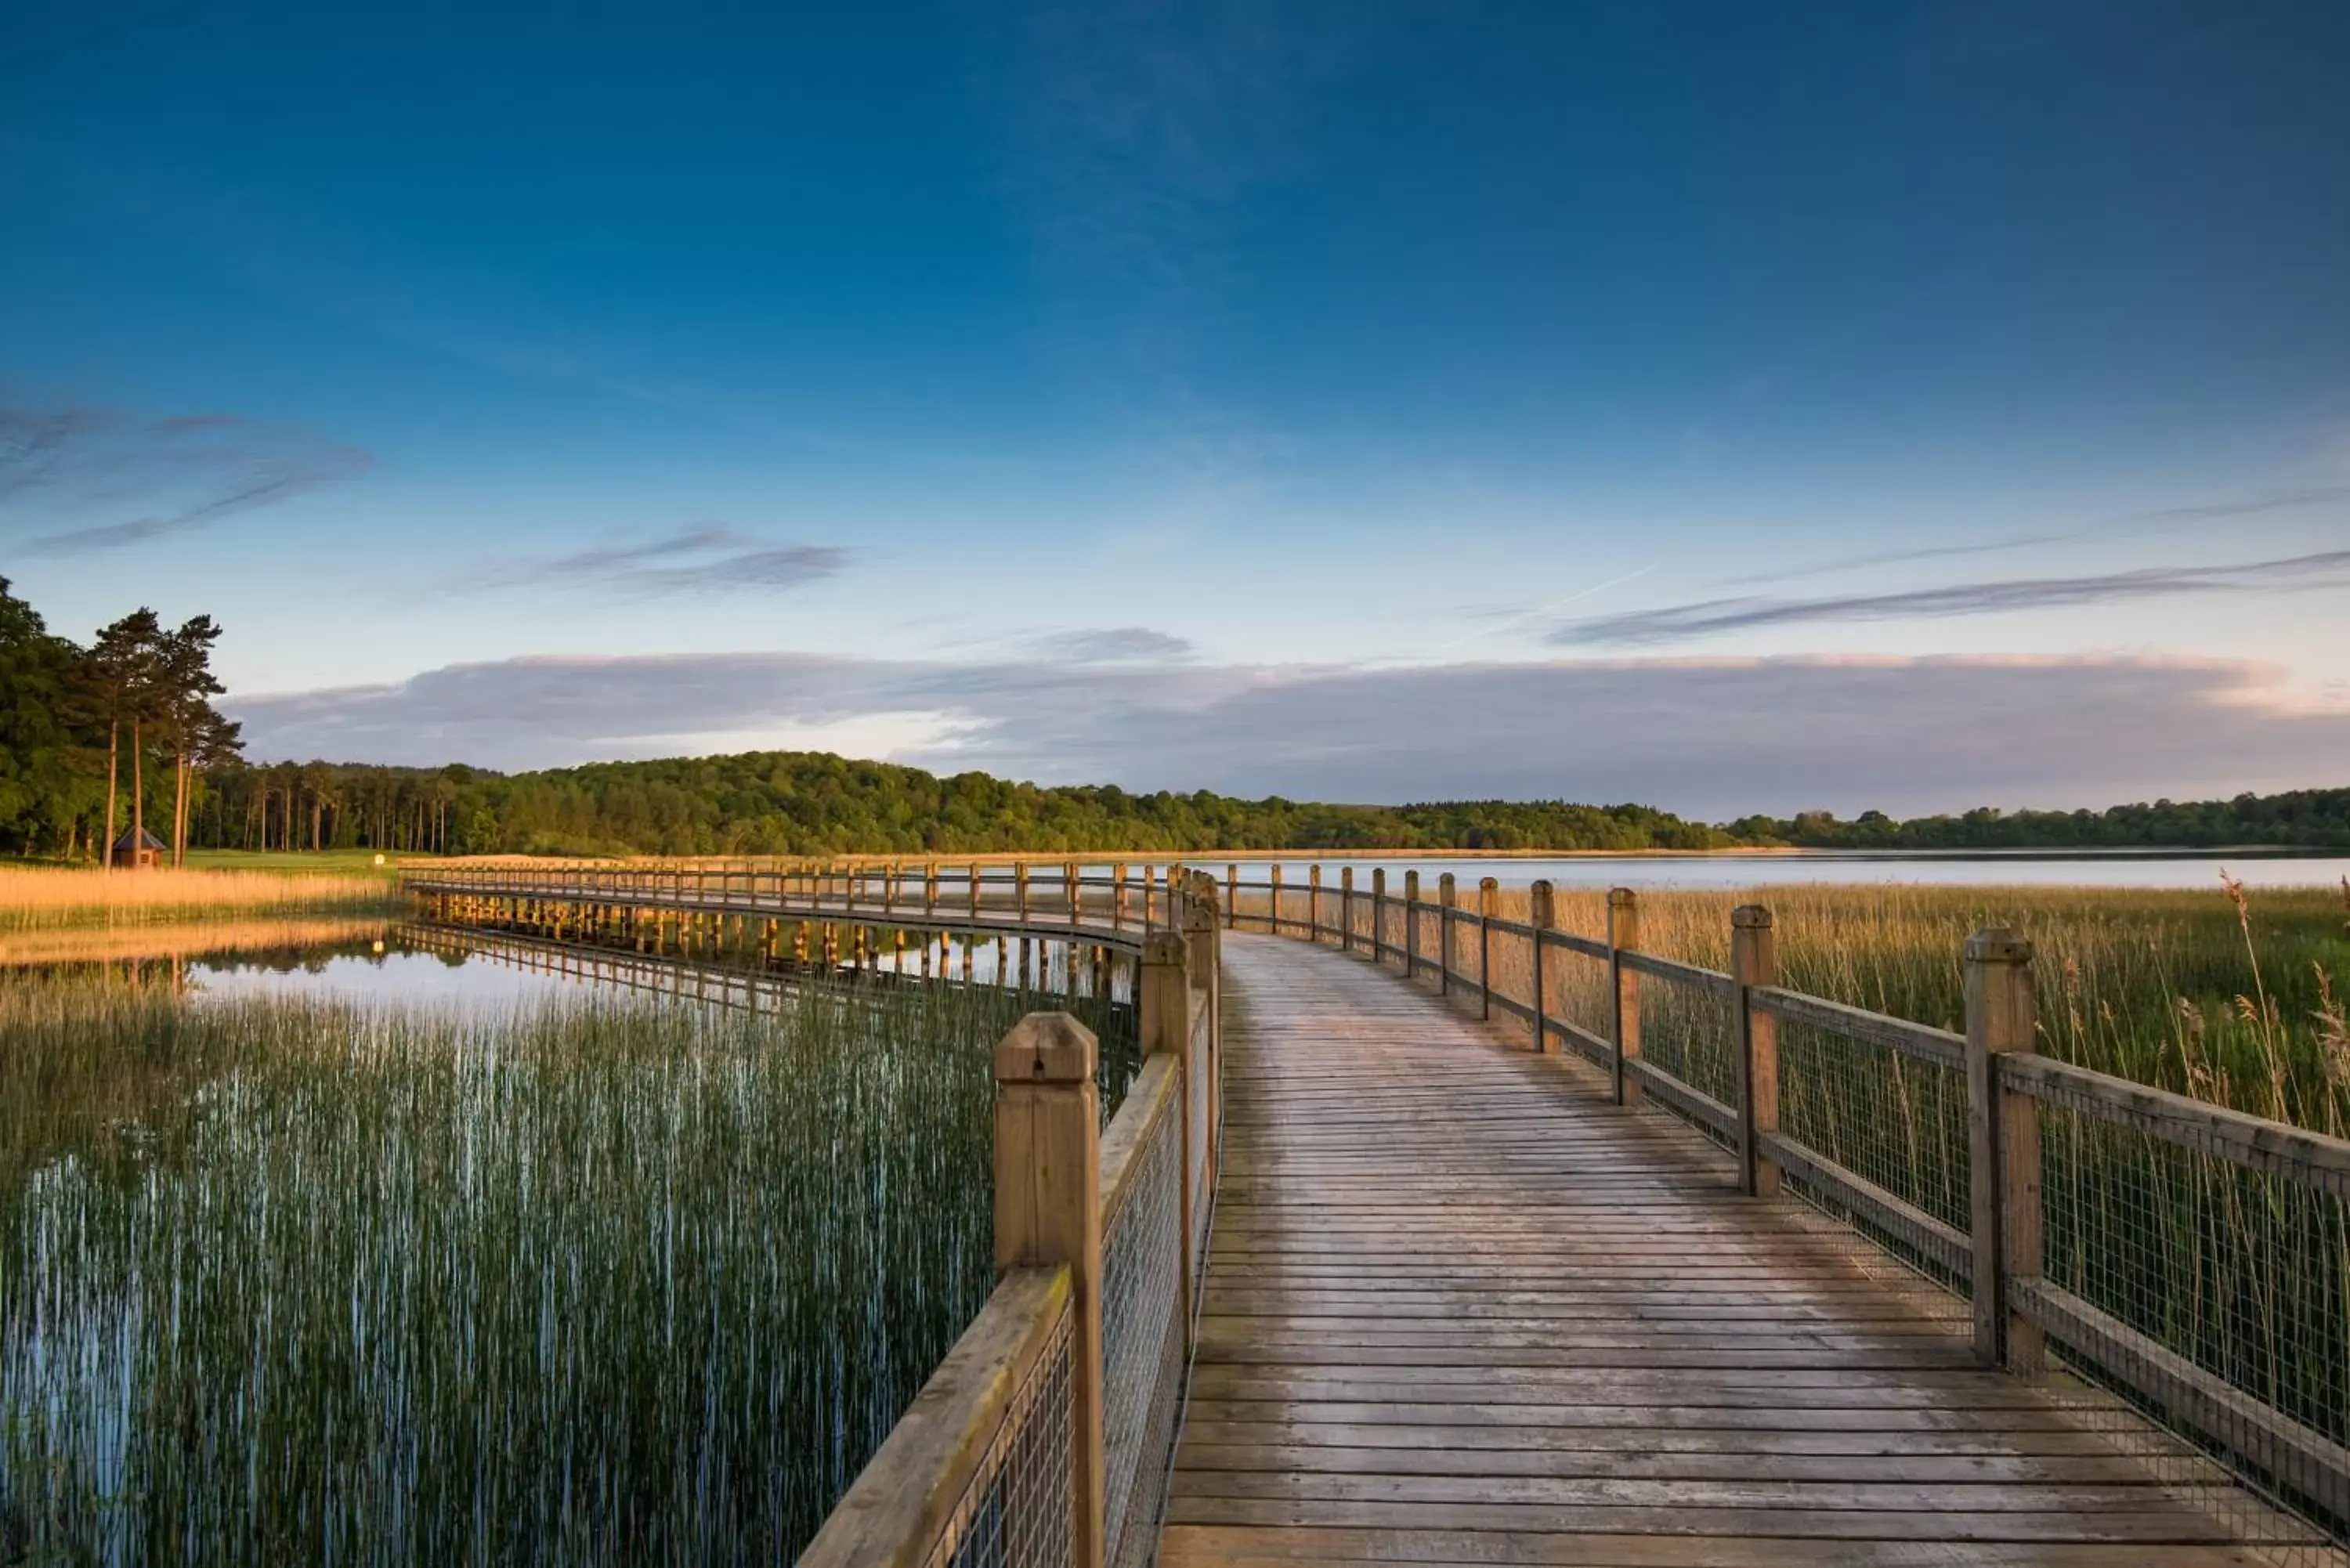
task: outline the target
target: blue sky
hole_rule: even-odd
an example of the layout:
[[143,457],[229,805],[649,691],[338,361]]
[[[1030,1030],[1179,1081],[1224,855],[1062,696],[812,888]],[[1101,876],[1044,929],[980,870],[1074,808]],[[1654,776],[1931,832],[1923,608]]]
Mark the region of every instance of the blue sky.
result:
[[1643,798],[1696,812],[2059,805],[2345,782],[2350,743],[2350,10],[2337,5],[1392,5],[593,8],[576,15],[248,7],[11,17],[0,87],[0,572],[74,636],[141,601],[226,622],[222,661],[258,754],[518,764],[779,743],[1071,779],[1374,799],[1497,794]]

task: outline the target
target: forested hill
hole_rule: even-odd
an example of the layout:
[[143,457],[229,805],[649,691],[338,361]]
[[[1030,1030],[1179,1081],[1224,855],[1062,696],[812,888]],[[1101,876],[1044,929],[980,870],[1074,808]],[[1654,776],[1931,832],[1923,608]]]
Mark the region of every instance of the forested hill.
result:
[[2168,800],[2115,806],[2103,810],[2002,812],[1985,807],[1959,815],[1897,820],[1874,810],[1847,821],[1825,813],[1805,813],[1787,821],[1755,815],[1727,826],[1738,843],[1776,842],[1805,847],[1907,850],[2004,848],[2094,849],[2109,848],[2261,846],[2350,849],[2350,788],[2240,794],[2229,800],[2178,803]]
[[1846,822],[1821,813],[1707,826],[1638,805],[1595,806],[1555,802],[1450,802],[1388,807],[1239,799],[1206,792],[1132,794],[1113,786],[1046,788],[972,773],[942,777],[918,769],[809,753],[754,753],[726,756],[610,763],[504,775],[462,767],[426,771],[328,764],[230,765],[209,774],[196,823],[200,842],[231,846],[292,844],[480,852],[719,854],[923,853],[1289,849],[1694,849],[1747,846],[1898,849],[2131,847],[2263,845],[2350,848],[2350,789],[2240,797],[2227,802],[2118,806],[2104,812],[1980,812],[1898,822],[1874,812]]
[[726,756],[607,763],[504,775],[461,767],[427,771],[319,763],[226,768],[213,774],[198,820],[199,843],[232,846],[288,844],[297,846],[374,846],[454,852],[732,854],[931,853],[1400,847],[1703,848],[1735,843],[1725,831],[1639,805],[1464,803],[1393,807],[1301,804],[1276,797],[1248,801],[1208,792],[1132,794],[1113,786],[1044,787],[970,772],[943,778],[918,769],[812,753],[752,753]]
[[1642,805],[1494,801],[1375,806],[1241,799],[1207,793],[1132,794],[1114,786],[1046,788],[971,772],[942,778],[917,769],[811,753],[775,753],[601,764],[504,775],[456,764],[432,770],[319,763],[247,765],[237,726],[216,711],[210,654],[222,628],[206,615],[172,628],[142,607],[101,628],[87,648],[57,635],[0,576],[0,852],[85,861],[134,826],[162,834],[172,848],[352,848],[453,853],[825,855],[841,853],[1152,852],[1271,849],[1643,850],[1766,846],[1898,850],[2258,846],[2350,849],[2350,788],[2073,812],[1972,813],[1897,821],[1875,811],[1846,822],[1823,812],[1707,826]]

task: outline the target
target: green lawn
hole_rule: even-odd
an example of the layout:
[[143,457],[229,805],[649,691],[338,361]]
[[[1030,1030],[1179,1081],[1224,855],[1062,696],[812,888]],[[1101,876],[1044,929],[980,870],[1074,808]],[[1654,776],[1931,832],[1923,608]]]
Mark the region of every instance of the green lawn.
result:
[[[378,870],[376,851],[365,849],[340,849],[314,852],[294,851],[262,852],[224,849],[190,849],[186,859],[190,868],[255,871],[368,873]],[[432,856],[403,853],[385,856],[382,870],[388,875],[400,865],[427,863],[438,858]]]

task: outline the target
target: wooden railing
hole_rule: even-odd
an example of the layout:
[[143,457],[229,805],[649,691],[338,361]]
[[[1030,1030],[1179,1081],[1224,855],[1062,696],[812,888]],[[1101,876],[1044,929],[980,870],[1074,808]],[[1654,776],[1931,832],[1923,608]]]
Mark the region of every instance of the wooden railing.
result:
[[[1145,1480],[1173,1434],[1146,1320],[1177,1322],[1187,1355],[1215,1184],[1221,1050],[1215,929],[1263,930],[1352,950],[1488,1017],[1516,1021],[1537,1050],[1586,1057],[1617,1103],[1669,1112],[1721,1145],[1742,1192],[1800,1197],[1970,1304],[1976,1357],[2038,1380],[2056,1364],[2160,1419],[2263,1492],[2339,1535],[2350,1522],[2350,1144],[2038,1056],[2030,945],[2011,931],[1980,931],[1964,947],[1966,1030],[1957,1033],[1778,986],[1771,915],[1755,905],[1733,912],[1727,972],[1644,950],[1638,895],[1612,889],[1602,931],[1557,929],[1551,885],[1533,883],[1526,919],[1503,919],[1492,877],[1465,904],[1451,873],[1424,898],[1418,871],[1326,883],[1320,866],[1214,878],[1177,867],[935,863],[806,869],[749,867],[433,867],[407,880],[427,900],[493,900],[558,932],[567,909],[660,919],[741,917],[1085,941],[1134,954],[1144,1047],[1155,1055],[1109,1129],[1093,1142],[1089,1037],[1071,1021],[1036,1014],[999,1052],[996,1192],[1002,1285],[809,1549],[816,1563],[1011,1560],[1094,1564],[1133,1562],[1160,1502]],[[1180,1284],[1104,1302],[1108,1278],[1134,1279],[1144,1232],[1180,1236]],[[1173,1224],[1127,1221],[1148,1210],[1167,1142],[1180,1141]]]
[[827,1568],[942,1563],[1128,1568],[1154,1552],[1210,1236],[1221,1127],[1220,923],[1213,881],[1169,867],[961,864],[806,869],[713,867],[439,867],[407,875],[404,886],[440,919],[604,939],[634,921],[758,921],[771,956],[778,926],[790,922],[980,934],[1121,950],[1136,958],[1134,1001],[1143,1065],[1107,1130],[1099,1126],[1097,1037],[1067,1012],[1031,1012],[995,1048],[993,1231],[999,1285],[830,1515],[800,1561]]
[[1574,1050],[1601,1069],[1617,1103],[1657,1105],[1700,1128],[1730,1156],[1730,1180],[1757,1198],[1788,1188],[1971,1303],[1975,1356],[2034,1380],[2048,1376],[2051,1357],[2218,1457],[2254,1488],[2342,1538],[2350,1527],[2350,1143],[2039,1056],[2030,943],[2011,930],[1983,929],[1963,944],[1966,1030],[1956,1033],[1777,986],[1771,913],[1758,905],[1734,910],[1728,973],[1643,951],[1636,892],[1610,890],[1606,931],[1586,935],[1555,929],[1552,885],[1533,883],[1527,920],[1503,919],[1492,877],[1464,905],[1449,873],[1428,901],[1413,871],[1393,897],[1382,868],[1359,890],[1348,867],[1335,888],[1312,866],[1302,887],[1275,865],[1262,878],[1223,878],[1225,923],[1335,946],[1400,970],[1460,1003],[1523,1023],[1535,1050]]
[[838,1504],[800,1562],[814,1568],[945,1563],[1123,1565],[1148,1562],[1155,1547],[1185,1375],[1196,1329],[1196,1282],[1204,1262],[1217,1165],[1221,1037],[1215,980],[1219,935],[1211,885],[1179,885],[1170,911],[1177,929],[1155,931],[1144,943],[1138,1005],[1145,1066],[1107,1130],[1097,1130],[1094,1037],[1066,1013],[1031,1013],[996,1048],[994,1237],[1001,1282],[988,1304]]
[[1013,1563],[1040,1568],[1129,1568],[1155,1550],[1211,1229],[1221,1129],[1220,920],[1213,881],[1170,866],[931,865],[810,869],[714,866],[438,866],[405,876],[405,887],[439,919],[608,940],[641,920],[672,936],[679,922],[756,922],[759,950],[774,957],[780,925],[826,927],[825,955],[836,956],[830,928],[881,927],[1097,948],[1130,953],[1142,1066],[1107,1130],[1099,1126],[1097,1037],[1067,1012],[1031,1012],[995,1048],[993,1231],[999,1281],[994,1292],[838,1503],[800,1561],[825,1568]]
[[701,919],[746,917],[926,930],[1001,932],[1050,939],[1080,932],[1088,940],[1136,950],[1151,930],[1171,929],[1184,869],[1179,863],[1004,863],[934,861],[792,868],[717,865],[445,865],[403,870],[401,886],[427,900],[486,899]]

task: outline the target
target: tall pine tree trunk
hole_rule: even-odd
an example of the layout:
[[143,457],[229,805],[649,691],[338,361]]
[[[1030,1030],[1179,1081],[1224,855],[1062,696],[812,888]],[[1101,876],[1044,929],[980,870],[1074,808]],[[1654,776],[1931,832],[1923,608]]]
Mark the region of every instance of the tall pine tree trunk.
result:
[[133,868],[138,867],[144,842],[143,747],[141,721],[134,716],[133,724]]
[[101,865],[109,874],[112,867],[112,853],[116,836],[117,800],[119,772],[119,719],[109,722],[109,763],[105,840],[100,851]]
[[175,756],[175,799],[174,803],[172,865],[177,868],[184,864],[187,819],[188,778],[185,742],[182,737]]

